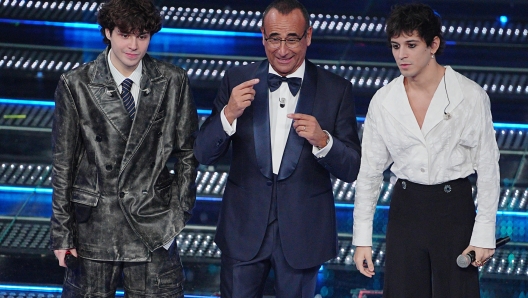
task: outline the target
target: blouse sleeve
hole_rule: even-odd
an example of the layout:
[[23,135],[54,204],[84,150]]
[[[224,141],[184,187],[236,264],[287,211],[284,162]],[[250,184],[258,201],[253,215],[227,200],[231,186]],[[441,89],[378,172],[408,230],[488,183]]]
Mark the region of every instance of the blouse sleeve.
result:
[[373,98],[364,123],[364,128],[362,142],[362,153],[361,164],[356,184],[355,205],[353,215],[353,245],[358,246],[372,246],[373,220],[384,172],[392,162],[391,157],[380,132],[384,128],[378,125],[381,113]]
[[495,236],[496,216],[500,192],[500,174],[498,161],[500,156],[499,150],[496,141],[490,108],[490,101],[488,96],[484,90],[480,89],[478,94],[479,98],[476,108],[473,110],[479,115],[475,115],[475,119],[479,119],[480,125],[480,132],[478,144],[473,150],[472,157],[474,166],[477,173],[477,213],[470,244],[477,247],[490,248],[495,248]]

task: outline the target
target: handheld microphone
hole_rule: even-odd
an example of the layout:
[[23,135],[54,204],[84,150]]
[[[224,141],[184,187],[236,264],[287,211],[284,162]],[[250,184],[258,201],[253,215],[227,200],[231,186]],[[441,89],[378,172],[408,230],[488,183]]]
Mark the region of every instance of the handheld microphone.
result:
[[65,258],[65,262],[68,269],[75,270],[79,265],[78,258],[76,257],[68,250],[66,253]]
[[451,117],[450,113],[444,112],[444,117],[443,115],[444,120],[448,120],[452,118]]
[[[471,263],[475,261],[475,253],[474,251],[470,251],[465,255],[462,254],[457,257],[456,261],[457,265],[461,268],[467,268]],[[504,245],[508,242],[510,241],[510,236],[505,236],[507,237],[500,238],[496,240],[496,248],[498,248]]]

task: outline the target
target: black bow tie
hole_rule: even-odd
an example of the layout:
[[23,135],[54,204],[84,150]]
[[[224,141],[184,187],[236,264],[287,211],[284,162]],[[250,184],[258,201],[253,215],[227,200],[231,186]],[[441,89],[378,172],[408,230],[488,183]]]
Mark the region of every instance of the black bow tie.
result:
[[270,73],[268,73],[268,86],[271,92],[273,92],[279,88],[281,86],[282,82],[287,82],[290,90],[293,96],[296,96],[300,88],[302,83],[302,79],[297,77],[287,78],[288,77],[283,77]]

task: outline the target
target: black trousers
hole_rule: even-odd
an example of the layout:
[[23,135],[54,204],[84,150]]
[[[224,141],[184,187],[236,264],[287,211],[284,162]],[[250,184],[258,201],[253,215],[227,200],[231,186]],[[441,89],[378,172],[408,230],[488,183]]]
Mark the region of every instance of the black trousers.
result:
[[176,242],[175,240],[168,251],[164,248],[160,248],[152,252],[151,262],[128,262],[98,261],[79,258],[79,265],[75,270],[67,269],[64,280],[62,298],[76,298],[80,297],[91,298],[98,298],[115,297],[116,290],[118,281],[123,278],[125,297],[132,298],[137,298],[144,297],[153,298],[157,297],[164,298],[183,298],[183,283],[184,279],[183,270]]
[[464,178],[437,185],[422,185],[399,179],[396,184],[392,195],[386,239],[386,256],[384,285],[383,296],[389,298],[473,298],[480,297],[478,274],[478,269],[473,266],[463,269],[457,266],[456,259],[469,244],[473,228],[476,212],[472,197],[471,185],[468,179]]

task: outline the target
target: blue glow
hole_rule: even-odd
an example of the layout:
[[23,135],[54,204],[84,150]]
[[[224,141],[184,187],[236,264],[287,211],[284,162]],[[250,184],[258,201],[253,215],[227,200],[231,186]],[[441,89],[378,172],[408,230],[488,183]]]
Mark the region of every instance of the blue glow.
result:
[[27,105],[47,106],[52,106],[53,108],[56,104],[52,101],[48,101],[30,100],[10,99],[0,98],[0,104],[8,104]]
[[199,35],[218,36],[241,37],[262,37],[261,33],[249,32],[224,31],[207,30],[199,29],[194,29],[172,28],[163,28],[160,32],[164,33],[175,34],[184,34]]
[[[9,285],[4,285],[0,284],[0,290],[5,291],[23,291],[51,293],[61,293],[62,291],[62,287],[42,286],[31,286]],[[189,295],[185,295],[186,298],[213,298],[216,296],[209,296]],[[124,291],[120,290],[119,290],[115,292],[119,296],[124,296]]]
[[[49,106],[54,107],[55,103],[52,101],[29,100],[17,99],[12,99],[0,98],[0,104],[9,104],[28,105],[45,106]],[[494,123],[494,128],[499,129],[519,129],[528,130],[528,124],[503,123]],[[209,109],[197,109],[197,113],[201,115],[210,115],[213,111]],[[365,117],[356,117],[358,122],[365,122]]]
[[59,293],[63,292],[61,287],[41,286],[26,286],[6,285],[1,285],[0,283],[0,290],[4,290],[7,291],[11,290],[20,291],[34,291],[50,293]]
[[446,41],[446,45],[456,45],[456,41]]
[[14,192],[31,193],[48,194],[52,194],[52,189],[50,188],[40,188],[22,187],[4,186],[0,186],[0,192]]
[[90,29],[94,29],[99,30],[99,25],[97,24],[80,23],[68,22],[55,22],[47,21],[27,20],[5,19],[0,19],[0,23],[5,23],[17,25],[22,24],[27,25],[50,26],[60,27],[75,28]]
[[502,24],[504,24],[508,22],[508,17],[506,16],[500,16],[500,17],[499,19]]
[[217,202],[221,202],[222,200],[222,198],[220,197],[205,197],[197,196],[196,200],[199,201]]
[[[214,36],[226,36],[235,37],[239,36],[244,37],[260,37],[262,36],[260,32],[244,32],[226,31],[210,30],[196,29],[174,28],[161,28],[160,33],[177,34],[203,35]],[[69,22],[52,22],[48,21],[26,20],[0,19],[0,23],[5,23],[18,25],[21,24],[27,25],[48,26],[81,29],[91,29],[99,31],[100,27],[98,24],[83,23]]]
[[[22,187],[4,186],[0,186],[0,192],[19,193],[31,193],[48,194],[52,194],[53,190],[52,188],[40,188]],[[199,201],[219,202],[223,201],[221,197],[204,197],[199,196],[197,199]]]
[[[352,209],[354,208],[354,204],[342,203],[335,203],[335,207],[338,208],[348,209]],[[376,209],[383,210],[388,210],[389,208],[389,206],[383,206],[380,205],[376,206]]]
[[494,128],[501,128],[518,129],[528,129],[528,124],[522,124],[504,123],[494,123]]
[[524,217],[528,217],[528,212],[524,212],[506,211],[497,211],[497,216],[509,216]]

